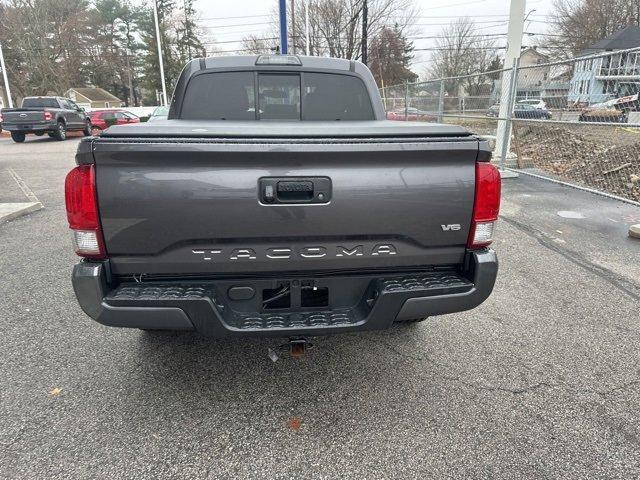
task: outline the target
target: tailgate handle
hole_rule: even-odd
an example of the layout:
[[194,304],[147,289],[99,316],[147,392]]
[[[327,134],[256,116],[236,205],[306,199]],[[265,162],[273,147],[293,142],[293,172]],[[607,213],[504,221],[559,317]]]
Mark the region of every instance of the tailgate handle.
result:
[[332,186],[330,177],[317,177],[263,177],[259,179],[258,186],[258,196],[260,201],[265,204],[324,204],[330,202],[332,193]]
[[277,182],[277,196],[280,201],[308,201],[314,199],[314,185],[312,181],[304,180],[299,181],[281,181]]

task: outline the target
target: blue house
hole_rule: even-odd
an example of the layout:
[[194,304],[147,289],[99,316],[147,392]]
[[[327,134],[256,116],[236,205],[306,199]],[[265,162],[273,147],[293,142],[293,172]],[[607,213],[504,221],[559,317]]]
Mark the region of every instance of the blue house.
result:
[[640,26],[629,26],[594,44],[581,52],[575,63],[568,96],[569,103],[588,104],[600,103],[611,99],[629,95],[634,95],[640,91],[640,50],[632,52],[619,53],[595,58],[589,58],[594,54],[640,47]]

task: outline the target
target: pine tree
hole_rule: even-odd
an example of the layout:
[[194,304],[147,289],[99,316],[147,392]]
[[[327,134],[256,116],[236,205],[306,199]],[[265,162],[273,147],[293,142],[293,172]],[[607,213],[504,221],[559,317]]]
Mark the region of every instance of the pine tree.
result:
[[193,58],[206,56],[206,50],[199,37],[199,29],[195,22],[196,13],[193,4],[193,0],[184,0],[184,4],[178,37],[178,43],[177,45],[181,60],[185,63]]
[[370,68],[379,86],[387,86],[399,84],[409,80],[411,82],[416,80],[418,76],[410,70],[410,63],[413,57],[413,51],[414,47],[412,43],[408,41],[397,26],[392,29],[387,27],[383,28],[379,34],[374,37],[369,48],[370,62]]

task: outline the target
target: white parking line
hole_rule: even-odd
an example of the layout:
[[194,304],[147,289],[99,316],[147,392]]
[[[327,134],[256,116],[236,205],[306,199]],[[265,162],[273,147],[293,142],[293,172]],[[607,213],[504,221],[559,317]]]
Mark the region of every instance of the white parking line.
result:
[[16,182],[20,188],[30,201],[40,203],[38,199],[34,193],[22,179],[10,166],[7,170]]

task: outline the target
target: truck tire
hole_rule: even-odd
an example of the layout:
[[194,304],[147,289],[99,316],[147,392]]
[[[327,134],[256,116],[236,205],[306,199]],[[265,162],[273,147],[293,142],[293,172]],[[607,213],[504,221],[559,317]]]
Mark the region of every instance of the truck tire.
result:
[[26,136],[24,133],[18,132],[11,132],[11,137],[13,141],[17,143],[21,143],[25,141]]
[[64,141],[66,138],[66,126],[64,122],[60,120],[57,124],[56,128],[53,133],[53,138],[59,141]]
[[92,133],[92,129],[91,124],[89,120],[86,120],[84,129],[82,131],[83,135],[86,136],[90,136]]
[[39,132],[34,132],[34,135],[39,136],[43,136],[44,134],[44,132],[42,131],[37,131]]

